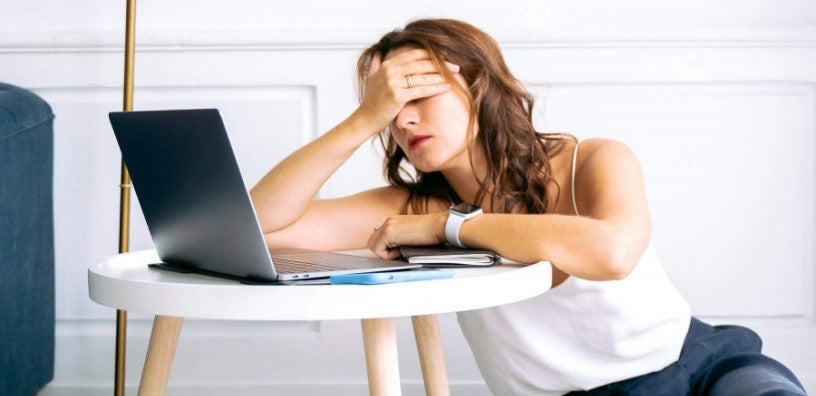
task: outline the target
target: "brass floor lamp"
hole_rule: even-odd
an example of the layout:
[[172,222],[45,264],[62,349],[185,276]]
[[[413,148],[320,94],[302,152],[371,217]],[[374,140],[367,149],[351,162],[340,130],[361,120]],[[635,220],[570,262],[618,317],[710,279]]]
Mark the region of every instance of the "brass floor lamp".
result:
[[[133,107],[134,64],[135,42],[135,22],[136,0],[127,0],[126,10],[125,53],[123,103],[123,111],[132,111]],[[115,377],[114,396],[124,396],[127,317],[127,312],[123,310],[117,310],[115,360]],[[131,185],[130,176],[123,159],[121,165],[120,204],[119,253],[126,253],[129,249],[130,189]]]

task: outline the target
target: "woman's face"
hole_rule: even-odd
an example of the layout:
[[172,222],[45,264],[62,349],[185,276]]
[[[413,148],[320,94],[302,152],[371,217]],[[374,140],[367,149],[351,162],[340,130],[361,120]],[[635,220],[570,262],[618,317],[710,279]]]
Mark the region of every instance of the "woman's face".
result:
[[[409,102],[404,106],[390,125],[391,134],[405,153],[411,164],[417,169],[424,172],[442,171],[460,167],[469,167],[467,131],[469,116],[469,107],[466,96],[457,89],[452,88],[443,93]],[[412,47],[403,47],[390,51],[386,56],[385,60],[411,49]],[[460,75],[454,74],[457,81],[466,89],[468,88],[464,80]]]

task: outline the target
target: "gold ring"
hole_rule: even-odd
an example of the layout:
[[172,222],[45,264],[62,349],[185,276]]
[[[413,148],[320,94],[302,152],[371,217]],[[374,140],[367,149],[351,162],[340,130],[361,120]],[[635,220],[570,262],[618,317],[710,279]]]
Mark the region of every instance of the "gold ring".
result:
[[407,85],[409,89],[413,87],[412,80],[412,79],[411,75],[406,75],[406,77]]

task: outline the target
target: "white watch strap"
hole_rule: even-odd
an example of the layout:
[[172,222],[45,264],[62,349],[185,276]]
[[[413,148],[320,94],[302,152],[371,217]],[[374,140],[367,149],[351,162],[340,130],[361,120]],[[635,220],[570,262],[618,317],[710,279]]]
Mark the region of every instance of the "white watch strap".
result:
[[462,248],[466,248],[459,239],[459,232],[462,224],[466,219],[462,216],[449,212],[449,215],[445,225],[445,236],[447,241],[457,247]]

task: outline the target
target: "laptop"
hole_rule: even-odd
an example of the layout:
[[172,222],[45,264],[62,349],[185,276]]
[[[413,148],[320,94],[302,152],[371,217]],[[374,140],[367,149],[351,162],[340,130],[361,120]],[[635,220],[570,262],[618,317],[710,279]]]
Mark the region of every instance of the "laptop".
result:
[[158,111],[110,112],[109,117],[157,252],[163,263],[156,264],[161,268],[183,272],[194,272],[240,280],[250,283],[289,282],[326,278],[334,275],[401,270],[421,267],[403,261],[361,257],[337,253],[294,249],[270,251],[267,247],[218,109],[193,109]]

